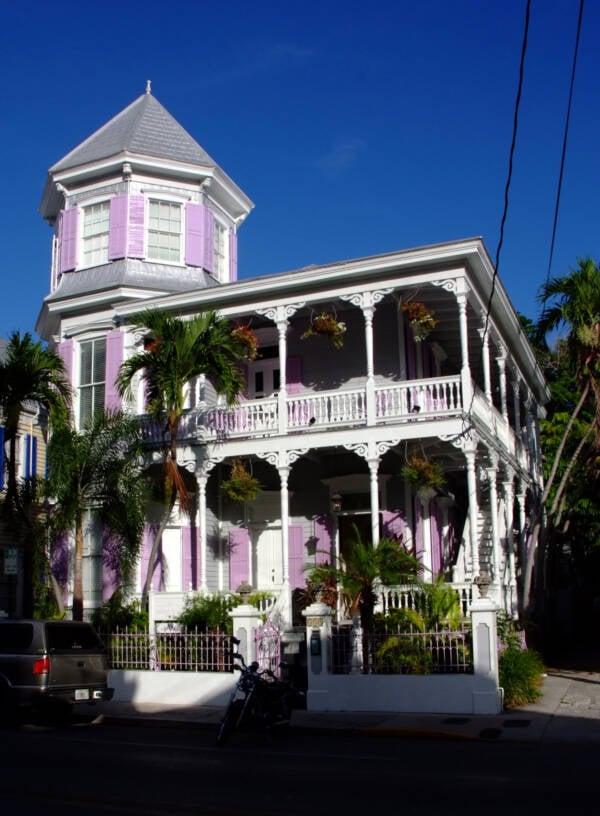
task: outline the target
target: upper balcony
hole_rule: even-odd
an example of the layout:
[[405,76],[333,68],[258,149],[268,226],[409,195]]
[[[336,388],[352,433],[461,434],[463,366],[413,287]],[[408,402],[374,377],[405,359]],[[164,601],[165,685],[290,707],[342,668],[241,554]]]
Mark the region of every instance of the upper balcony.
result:
[[[401,427],[416,420],[423,424],[423,436],[435,435],[434,426],[426,430],[425,424],[444,419],[462,419],[468,411],[476,424],[488,430],[506,453],[518,459],[525,469],[530,465],[527,447],[502,415],[477,387],[471,405],[464,407],[460,375],[412,380],[375,386],[371,397],[367,386],[355,388],[275,396],[263,399],[244,400],[233,406],[215,406],[190,410],[183,417],[179,436],[181,443],[194,444],[304,434],[326,431],[344,433],[348,428],[390,426]],[[161,433],[156,423],[144,422],[144,441],[151,445],[161,443]]]

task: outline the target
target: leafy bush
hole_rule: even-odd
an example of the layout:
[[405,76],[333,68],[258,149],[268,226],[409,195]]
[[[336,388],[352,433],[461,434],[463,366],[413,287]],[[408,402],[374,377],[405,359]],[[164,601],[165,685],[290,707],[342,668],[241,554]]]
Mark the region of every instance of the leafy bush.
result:
[[118,588],[107,602],[93,612],[91,622],[96,629],[103,632],[113,632],[117,629],[122,630],[126,629],[133,632],[147,632],[149,628],[148,612],[142,609],[139,601],[125,602],[122,589]]
[[504,703],[506,708],[512,708],[535,702],[541,697],[542,676],[544,669],[542,658],[534,649],[523,649],[515,645],[509,645],[501,654],[499,660],[499,679],[500,685],[504,690]]
[[220,595],[212,595],[200,593],[195,593],[187,598],[183,611],[177,620],[189,630],[197,630],[201,632],[209,632],[217,630],[229,634],[233,634],[233,625],[229,612],[240,603],[240,597],[231,593]]

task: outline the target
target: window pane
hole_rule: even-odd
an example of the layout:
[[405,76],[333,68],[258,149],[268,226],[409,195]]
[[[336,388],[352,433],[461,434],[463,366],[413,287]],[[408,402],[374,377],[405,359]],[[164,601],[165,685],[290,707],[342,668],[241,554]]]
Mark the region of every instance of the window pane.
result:
[[106,263],[108,259],[109,224],[110,212],[110,205],[108,201],[84,207],[83,212],[83,263],[87,266],[95,264]]
[[181,257],[181,206],[170,202],[150,201],[149,208],[148,253],[149,258],[160,260],[179,262]]

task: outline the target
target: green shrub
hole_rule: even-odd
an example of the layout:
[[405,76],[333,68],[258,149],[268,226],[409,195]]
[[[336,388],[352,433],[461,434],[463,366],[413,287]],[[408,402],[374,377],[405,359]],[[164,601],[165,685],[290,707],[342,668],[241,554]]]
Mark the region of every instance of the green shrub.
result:
[[112,632],[126,629],[133,632],[147,632],[149,628],[149,622],[148,613],[142,609],[139,601],[126,602],[123,596],[122,589],[118,588],[104,604],[93,612],[91,622],[96,629],[103,632]]
[[504,691],[504,704],[506,708],[512,708],[535,702],[541,697],[542,676],[544,671],[544,666],[541,656],[534,650],[520,648],[516,645],[510,644],[501,654],[499,660],[499,682]]
[[224,633],[233,634],[233,625],[229,612],[240,603],[240,598],[232,593],[211,595],[200,593],[195,593],[187,598],[183,611],[177,621],[185,626],[189,631],[196,630],[206,632],[218,630]]

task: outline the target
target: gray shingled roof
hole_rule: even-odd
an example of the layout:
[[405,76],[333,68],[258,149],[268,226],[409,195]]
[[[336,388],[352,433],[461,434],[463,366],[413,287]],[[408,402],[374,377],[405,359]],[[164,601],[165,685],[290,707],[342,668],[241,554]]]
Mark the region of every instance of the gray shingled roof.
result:
[[80,270],[76,273],[63,274],[56,289],[44,299],[46,303],[102,291],[109,291],[120,287],[137,288],[144,290],[153,289],[167,293],[184,292],[196,289],[203,289],[217,284],[204,270],[186,267],[178,268],[175,275],[172,267],[135,259],[123,259],[99,266]]
[[50,172],[57,172],[125,153],[140,154],[167,160],[173,160],[190,164],[213,167],[217,164],[192,137],[150,93],[146,92],[51,167]]

